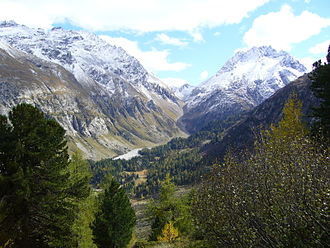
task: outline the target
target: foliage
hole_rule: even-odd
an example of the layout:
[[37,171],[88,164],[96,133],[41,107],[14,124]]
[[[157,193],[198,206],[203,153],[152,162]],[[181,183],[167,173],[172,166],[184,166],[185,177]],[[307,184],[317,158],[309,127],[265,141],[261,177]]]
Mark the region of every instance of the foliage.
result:
[[97,246],[93,242],[92,236],[92,231],[90,227],[91,224],[94,220],[94,216],[96,209],[96,199],[95,194],[92,194],[92,190],[89,182],[92,176],[89,166],[88,162],[82,158],[82,156],[79,152],[72,155],[69,167],[70,173],[70,179],[72,183],[81,183],[80,187],[85,189],[86,195],[89,196],[81,200],[78,204],[78,214],[73,224],[73,239],[76,247],[83,248],[93,248]]
[[36,108],[28,104],[19,104],[11,110],[8,117],[0,115],[0,241],[0,245],[4,245],[9,239],[13,247],[72,247],[72,224],[76,216],[77,205],[78,201],[86,197],[85,181],[78,178],[72,182],[69,168],[69,158],[64,137],[66,131],[54,120],[45,118],[44,114]]
[[[142,151],[143,156],[133,158],[130,160],[118,160],[108,159],[96,162],[90,162],[93,173],[92,184],[98,186],[100,182],[105,175],[110,174],[116,178],[116,180],[122,184],[128,194],[140,198],[155,194],[160,191],[161,181],[165,179],[166,174],[170,174],[174,182],[178,185],[187,185],[199,182],[200,177],[204,174],[207,169],[206,164],[202,155],[197,149],[183,149],[175,150],[164,148],[165,146],[161,146],[151,149],[146,149]],[[139,177],[136,173],[145,169],[147,172],[146,180],[138,184],[134,184]]]
[[261,132],[260,136],[255,143],[255,150],[253,154],[244,154],[240,156],[230,153],[226,157],[224,164],[215,166],[213,171],[206,179],[195,195],[192,208],[197,230],[208,243],[214,247],[326,247],[330,241],[330,218],[329,214],[330,194],[330,170],[330,155],[329,148],[310,139],[306,128],[301,122],[300,102],[293,98],[287,102],[283,111],[283,117],[277,126],[273,125],[269,130]]
[[179,200],[175,194],[175,185],[171,181],[171,176],[167,175],[162,185],[158,200],[152,200],[149,204],[149,209],[150,217],[152,221],[150,240],[158,240],[158,238],[162,236],[165,226],[170,223],[178,230],[178,234],[188,236],[192,229],[192,225],[190,211],[190,206],[185,197],[181,197]]
[[91,226],[93,233],[94,238],[93,239],[97,247],[104,248],[102,247],[122,248],[126,247],[130,240],[132,236],[133,229],[135,225],[136,219],[134,211],[124,189],[120,185],[120,184],[113,179],[111,179],[104,186],[105,189],[103,193],[99,195],[99,207],[96,213],[95,218]]
[[316,125],[315,123],[317,129],[320,128],[324,136],[330,141],[330,45],[328,49],[327,62],[322,64],[320,60],[313,64],[314,69],[313,70],[310,77],[312,81],[311,88],[316,97],[320,98],[320,105],[314,108],[313,116],[317,118]]
[[158,241],[163,241],[172,242],[178,238],[179,234],[179,232],[177,228],[175,228],[172,221],[168,222],[170,223],[166,223],[162,231],[161,236],[160,234],[157,238]]

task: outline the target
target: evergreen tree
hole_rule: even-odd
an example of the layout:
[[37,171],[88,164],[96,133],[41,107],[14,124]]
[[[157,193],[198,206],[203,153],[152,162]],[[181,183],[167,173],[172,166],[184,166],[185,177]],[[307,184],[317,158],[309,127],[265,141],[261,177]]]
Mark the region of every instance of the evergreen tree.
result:
[[163,181],[158,200],[152,200],[149,204],[149,211],[150,217],[152,221],[151,232],[149,239],[154,241],[159,240],[159,237],[163,237],[164,232],[167,232],[169,227],[169,222],[178,232],[176,236],[182,235],[183,234],[187,236],[192,233],[192,225],[191,220],[190,207],[188,201],[185,196],[182,196],[181,199],[178,199],[175,194],[175,185],[171,182],[171,178],[168,173],[164,181]]
[[98,211],[96,212],[95,219],[91,226],[92,228],[94,239],[93,239],[98,248],[125,248],[130,241],[132,236],[133,229],[135,225],[136,221],[135,213],[127,196],[124,189],[120,185],[120,184],[113,179],[109,179],[111,180],[105,184],[105,188],[104,192],[99,197],[100,205]]
[[312,81],[311,88],[317,98],[318,97],[320,100],[320,105],[314,109],[313,115],[317,118],[316,129],[320,128],[325,137],[330,141],[330,47],[329,45],[327,57],[327,62],[323,64],[320,60],[313,64],[314,69],[313,70],[310,77]]
[[72,247],[71,227],[75,217],[76,203],[84,195],[78,184],[72,185],[70,181],[70,174],[68,170],[69,158],[64,137],[65,131],[56,121],[45,118],[44,114],[36,108],[27,104],[19,104],[10,111],[8,120],[6,116],[0,116],[0,234],[0,246],[10,241],[13,247]]
[[74,188],[82,190],[80,191],[87,197],[78,202],[77,216],[73,224],[73,238],[75,247],[84,248],[94,248],[97,246],[93,243],[93,239],[92,231],[89,225],[94,221],[94,217],[96,208],[96,197],[92,192],[91,187],[89,183],[92,177],[88,162],[82,158],[82,156],[79,152],[75,152],[72,156],[69,166],[70,176],[70,181]]

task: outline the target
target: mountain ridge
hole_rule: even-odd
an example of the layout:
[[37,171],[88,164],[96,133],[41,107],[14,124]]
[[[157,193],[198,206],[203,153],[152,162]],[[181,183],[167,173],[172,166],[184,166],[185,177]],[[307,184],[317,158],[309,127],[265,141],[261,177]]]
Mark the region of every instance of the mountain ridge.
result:
[[209,122],[213,120],[225,120],[230,117],[245,112],[258,105],[277,91],[299,76],[306,72],[306,68],[285,51],[277,51],[269,46],[255,47],[243,52],[238,52],[222,66],[218,72],[193,90],[184,108],[184,114],[180,120],[186,127],[190,133],[200,130]]
[[[33,29],[11,22],[1,22],[0,27],[0,39],[2,43],[1,47],[7,51],[2,50],[3,58],[3,63],[0,69],[0,80],[4,81],[7,68],[13,65],[13,70],[17,69],[21,63],[26,63],[26,68],[20,67],[12,78],[6,77],[7,83],[1,86],[16,88],[16,94],[7,94],[10,90],[0,92],[3,100],[1,113],[7,112],[13,105],[23,101],[38,103],[40,96],[40,88],[24,92],[22,86],[23,77],[29,74],[29,81],[37,81],[42,90],[55,92],[51,85],[47,85],[54,77],[64,89],[61,93],[63,95],[62,102],[70,103],[63,107],[60,102],[54,104],[53,108],[46,102],[40,105],[41,109],[49,115],[54,116],[56,112],[60,112],[61,118],[55,117],[67,131],[71,141],[90,158],[97,159],[121,154],[133,149],[163,143],[174,137],[185,135],[177,126],[176,121],[182,113],[180,100],[158,79],[147,72],[137,60],[129,55],[122,49],[110,45],[96,36],[85,32],[68,31],[58,28],[46,32],[41,29]],[[71,87],[67,88],[63,86],[62,75],[69,75]],[[36,72],[34,79],[29,73],[31,68]],[[48,96],[52,101],[58,96]],[[77,85],[74,90],[72,85]],[[72,111],[71,106],[76,106]]]

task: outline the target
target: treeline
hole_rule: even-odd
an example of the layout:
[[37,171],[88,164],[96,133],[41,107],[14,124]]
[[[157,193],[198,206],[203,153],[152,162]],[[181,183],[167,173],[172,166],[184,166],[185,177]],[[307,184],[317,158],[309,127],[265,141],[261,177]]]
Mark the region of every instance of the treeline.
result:
[[130,196],[139,198],[153,195],[160,191],[160,182],[164,180],[167,174],[171,175],[173,182],[177,185],[186,185],[198,183],[201,177],[208,170],[207,164],[204,159],[198,148],[190,148],[182,149],[181,146],[177,149],[171,149],[167,146],[163,146],[151,149],[145,149],[140,152],[141,157],[136,157],[129,160],[117,160],[109,159],[98,161],[99,162],[90,161],[91,168],[93,173],[92,183],[96,188],[107,174],[113,175],[117,181],[121,183]]
[[[167,242],[173,247],[309,247],[329,247],[330,238],[330,46],[326,63],[316,62],[311,76],[313,93],[320,98],[320,105],[314,108],[315,122],[311,130],[301,122],[301,103],[293,95],[285,105],[281,122],[261,131],[256,137],[253,151],[239,152],[229,151],[223,163],[214,165],[209,174],[208,162],[197,148],[213,136],[212,132],[200,133],[187,140],[175,139],[166,145],[141,151],[141,156],[128,161],[120,160],[106,160],[87,163],[78,153],[69,158],[63,129],[56,121],[49,119],[38,109],[28,104],[19,104],[10,111],[8,117],[0,115],[0,248],[40,247],[45,248],[86,247],[113,247],[126,248],[131,241],[136,218],[126,191],[138,197],[159,193],[149,204],[149,216],[152,224],[149,240],[136,242],[134,247],[148,247],[151,242],[159,243]],[[205,174],[203,181],[186,196],[176,196],[174,183],[179,185],[194,184]],[[95,188],[90,185],[91,180]]]
[[200,182],[202,176],[209,171],[212,163],[200,150],[202,146],[211,141],[214,142],[221,139],[221,133],[227,127],[237,120],[238,116],[233,116],[224,121],[214,121],[200,131],[193,134],[187,138],[175,138],[163,145],[151,148],[152,149],[145,148],[139,151],[139,157],[135,157],[129,160],[121,160],[106,159],[99,161],[89,161],[93,174],[91,182],[94,187],[97,187],[104,177],[108,174],[113,175],[117,181],[121,183],[131,197],[135,197],[140,198],[154,195],[159,192],[161,183],[168,173],[171,177],[173,182],[178,186],[185,185],[192,185]]
[[[97,187],[104,177],[108,174],[113,175],[117,181],[121,183],[130,196],[139,198],[149,196],[159,192],[160,186],[160,182],[164,180],[166,175],[169,174],[176,185],[188,185],[200,182],[201,176],[205,174],[209,169],[210,162],[203,155],[200,151],[200,147],[208,141],[216,137],[216,132],[205,131],[201,131],[186,138],[175,138],[166,144],[159,146],[150,149],[146,148],[139,151],[139,156],[128,160],[121,160],[106,159],[99,161],[89,161],[93,174],[91,182],[94,187]],[[145,171],[145,175],[141,179],[141,171]]]

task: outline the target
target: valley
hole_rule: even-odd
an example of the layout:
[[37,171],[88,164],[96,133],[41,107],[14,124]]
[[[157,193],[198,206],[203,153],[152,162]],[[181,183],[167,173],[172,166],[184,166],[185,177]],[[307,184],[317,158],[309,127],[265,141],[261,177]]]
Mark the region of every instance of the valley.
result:
[[[312,72],[287,52],[277,50],[269,46],[261,46],[237,51],[216,73],[196,86],[185,84],[179,87],[169,86],[144,67],[141,62],[124,50],[89,32],[53,28],[49,30],[32,28],[9,21],[0,22],[0,105],[1,123],[0,161],[1,183],[7,196],[10,192],[7,181],[16,187],[18,202],[9,201],[0,223],[11,223],[10,203],[20,209],[24,200],[34,207],[33,214],[40,208],[48,219],[54,214],[54,210],[46,200],[54,198],[67,211],[64,228],[75,233],[75,239],[58,241],[86,248],[102,247],[104,228],[110,226],[117,243],[124,243],[120,247],[223,247],[227,243],[234,248],[239,243],[250,244],[245,247],[278,247],[293,247],[289,238],[278,234],[287,232],[301,242],[307,242],[300,231],[306,232],[307,240],[315,240],[323,245],[329,240],[327,234],[329,227],[322,215],[328,208],[329,164],[327,130],[319,120],[324,112],[322,94],[315,82],[328,75],[329,63],[316,63]],[[21,242],[21,236],[10,237],[10,231],[0,231],[0,248]],[[45,242],[60,248],[54,235],[45,232]],[[310,234],[302,221],[310,222],[314,231]],[[56,193],[42,194],[52,190],[68,195],[58,199]],[[315,107],[320,108],[320,117],[315,115]],[[42,230],[23,237],[28,239]],[[38,183],[44,187],[39,193]],[[117,223],[111,223],[111,218],[116,218]],[[116,233],[119,226],[125,230]],[[75,226],[69,227],[69,219]],[[273,227],[272,222],[281,224]],[[316,215],[317,221],[310,217]],[[38,199],[39,194],[45,198]]]

